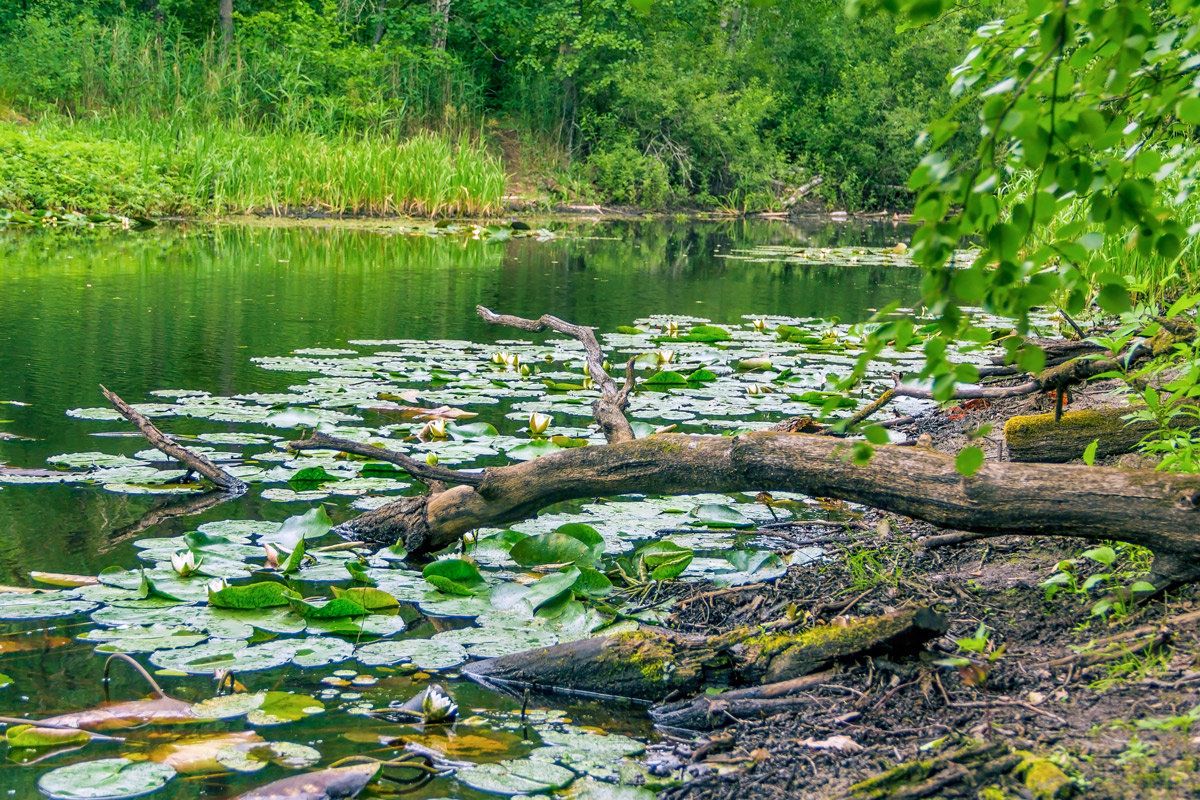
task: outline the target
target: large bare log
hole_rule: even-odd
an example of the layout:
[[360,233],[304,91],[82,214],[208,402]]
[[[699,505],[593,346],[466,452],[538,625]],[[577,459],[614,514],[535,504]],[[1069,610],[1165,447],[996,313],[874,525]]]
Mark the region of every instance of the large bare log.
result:
[[468,665],[463,673],[483,684],[536,689],[571,690],[659,702],[671,697],[690,696],[709,687],[741,687],[786,681],[824,669],[837,661],[881,653],[904,654],[918,651],[929,639],[944,634],[947,628],[946,618],[925,607],[878,616],[850,620],[844,625],[822,625],[800,632],[765,633],[759,629],[740,628],[714,637],[688,636],[657,628],[588,639],[520,652]]
[[616,444],[571,449],[512,466],[486,469],[479,487],[457,486],[432,496],[405,498],[360,516],[345,526],[359,538],[384,543],[399,541],[414,555],[428,554],[452,545],[464,532],[528,518],[547,505],[565,500],[635,493],[658,494],[781,490],[842,499],[929,521],[943,527],[990,534],[1057,535],[1094,539],[1116,539],[1146,546],[1157,554],[1151,581],[1157,586],[1200,578],[1200,476],[1096,467],[990,462],[969,478],[956,472],[954,457],[924,448],[878,446],[867,464],[852,462],[849,443],[824,436],[761,431],[731,437],[676,434],[663,434]]

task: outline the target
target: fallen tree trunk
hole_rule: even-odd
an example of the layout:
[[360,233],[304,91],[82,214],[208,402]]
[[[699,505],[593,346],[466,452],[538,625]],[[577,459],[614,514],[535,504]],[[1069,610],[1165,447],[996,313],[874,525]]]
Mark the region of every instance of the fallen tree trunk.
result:
[[765,633],[758,629],[741,628],[713,637],[686,636],[658,628],[588,639],[520,652],[468,665],[463,672],[476,681],[490,686],[576,691],[660,702],[671,697],[691,696],[709,687],[741,687],[784,681],[819,671],[838,661],[883,653],[902,655],[919,650],[925,642],[946,632],[947,619],[925,607],[849,621],[846,625],[822,625],[797,633]]
[[[1025,415],[1012,417],[1006,422],[1004,432],[1009,459],[1013,461],[1030,462],[1061,463],[1079,458],[1093,441],[1098,441],[1096,457],[1124,454],[1135,450],[1144,437],[1158,429],[1158,425],[1152,422],[1135,422],[1128,425],[1122,417],[1132,412],[1128,407],[1091,409],[1065,412],[1059,421],[1055,421],[1053,414]],[[1180,418],[1179,425],[1194,424],[1198,421],[1193,418]]]
[[[1116,539],[1149,547],[1157,555],[1148,581],[1159,589],[1200,578],[1200,476],[1073,466],[990,462],[968,477],[958,474],[954,457],[924,448],[879,445],[866,463],[854,463],[851,444],[837,438],[775,430],[724,436],[662,434],[636,440],[622,414],[635,383],[631,360],[620,388],[604,369],[601,350],[591,329],[548,316],[532,321],[476,308],[486,321],[530,331],[554,330],[576,338],[585,346],[588,370],[601,392],[593,411],[609,444],[570,449],[523,463],[490,469],[442,492],[440,483],[426,496],[404,497],[343,524],[339,529],[347,536],[384,545],[401,543],[413,558],[424,558],[457,542],[465,532],[525,519],[556,502],[634,493],[667,495],[706,492],[789,491],[856,502],[927,521],[943,527],[991,535],[1059,535],[1092,539]],[[1094,374],[1102,362],[1073,360],[1045,370],[1031,383],[1059,387],[1060,400],[1065,386]],[[329,436],[292,443],[292,450],[342,446]],[[1195,334],[1194,326],[1179,331],[1163,326],[1164,346],[1170,337]],[[918,392],[910,387],[896,387],[887,397]]]
[[710,730],[750,718],[762,718],[809,706],[813,703],[809,698],[795,696],[799,693],[828,682],[835,677],[835,669],[802,676],[786,681],[743,689],[731,690],[714,696],[704,695],[659,706],[649,712],[657,726],[695,730]]
[[634,493],[655,494],[781,490],[852,501],[928,521],[943,527],[989,534],[1059,535],[1093,539],[1116,539],[1146,546],[1158,556],[1150,581],[1157,586],[1200,578],[1200,564],[1194,556],[1200,548],[1200,476],[1071,465],[987,463],[970,478],[956,472],[954,457],[924,448],[879,446],[865,465],[852,462],[849,443],[824,436],[763,431],[733,437],[665,434],[615,444],[571,449],[512,466],[487,469],[479,486],[456,486],[435,495],[403,498],[353,519],[343,527],[355,537],[387,545],[399,541],[414,555],[430,554],[457,542],[464,532],[525,519],[557,501]]

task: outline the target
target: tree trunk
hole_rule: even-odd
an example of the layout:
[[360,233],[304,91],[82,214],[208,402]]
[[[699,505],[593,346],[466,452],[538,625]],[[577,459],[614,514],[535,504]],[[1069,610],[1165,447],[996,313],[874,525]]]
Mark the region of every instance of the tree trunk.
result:
[[372,40],[372,48],[377,47],[380,43],[386,30],[386,20],[387,0],[379,0],[377,8],[377,18],[375,31]]
[[560,644],[491,659],[466,666],[463,672],[480,683],[521,688],[577,691],[659,702],[675,696],[691,696],[707,688],[751,686],[786,681],[824,669],[837,661],[881,653],[906,654],[919,650],[925,642],[946,632],[947,619],[925,607],[886,615],[852,620],[844,625],[821,625],[799,633],[764,633],[760,628],[741,628],[713,637],[692,637],[657,628]]
[[222,59],[227,61],[232,50],[234,34],[233,9],[233,0],[219,0],[219,18],[222,40],[221,51]]
[[1116,539],[1146,546],[1157,554],[1152,582],[1158,579],[1173,583],[1200,577],[1200,562],[1194,558],[1200,546],[1200,476],[1072,465],[988,463],[970,478],[956,472],[954,457],[924,448],[878,445],[867,464],[852,463],[849,442],[826,436],[759,431],[733,437],[665,434],[607,445],[570,449],[512,466],[487,469],[479,486],[456,486],[434,495],[403,498],[349,521],[343,528],[359,538],[389,544],[399,541],[414,555],[430,554],[455,543],[464,532],[525,519],[557,501],[634,493],[671,495],[707,492],[789,491],[856,502],[956,529],[991,534],[1061,535],[1093,539]]
[[436,51],[442,51],[446,48],[451,0],[430,0],[432,18],[430,28],[430,38],[431,48]]

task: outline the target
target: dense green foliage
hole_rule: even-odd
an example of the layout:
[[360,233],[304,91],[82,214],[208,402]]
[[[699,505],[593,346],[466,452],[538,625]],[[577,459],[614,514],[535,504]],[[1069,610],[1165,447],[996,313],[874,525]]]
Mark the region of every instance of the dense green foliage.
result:
[[[367,0],[235,0],[231,45],[225,45],[215,2],[168,0],[130,4],[113,0],[0,0],[0,107],[7,103],[36,122],[48,113],[78,120],[119,117],[124,132],[150,128],[164,147],[226,127],[236,136],[302,134],[323,139],[329,148],[352,136],[394,141],[429,128],[456,142],[484,140],[498,147],[567,198],[659,206],[695,203],[739,209],[773,206],[817,174],[826,200],[847,207],[912,204],[903,180],[919,157],[912,144],[922,126],[950,108],[944,75],[960,56],[970,31],[993,12],[973,8],[903,34],[884,16],[858,22],[845,16],[841,0],[779,0],[747,3],[724,0],[589,0],[585,2],[450,1],[443,46],[435,3]],[[137,164],[140,173],[161,172],[161,162],[150,158]],[[74,139],[95,139],[95,130],[80,127]]]
[[[913,256],[927,268],[926,301],[940,319],[939,332],[925,342],[926,374],[935,378],[935,395],[948,398],[956,381],[972,381],[976,370],[948,359],[948,342],[963,337],[987,341],[988,331],[973,324],[968,309],[979,306],[1017,319],[1017,336],[1009,338],[1009,354],[1024,370],[1038,371],[1046,361],[1042,350],[1024,341],[1033,311],[1054,305],[1067,314],[1094,313],[1121,315],[1122,328],[1099,342],[1116,355],[1138,336],[1150,337],[1165,328],[1191,339],[1174,345],[1170,367],[1154,362],[1144,373],[1125,376],[1171,443],[1164,467],[1194,470],[1200,462],[1200,429],[1170,432],[1165,420],[1195,409],[1200,390],[1200,355],[1190,323],[1174,319],[1200,306],[1200,281],[1193,262],[1200,217],[1193,191],[1200,172],[1200,56],[1200,6],[1189,0],[1026,0],[1017,12],[979,29],[962,64],[954,70],[953,92],[963,105],[981,104],[978,148],[966,154],[951,146],[960,125],[951,117],[928,126],[930,148],[909,183],[919,193],[915,216],[923,223],[913,238]],[[878,0],[868,3],[901,13],[910,24],[918,24],[950,9],[950,0]],[[880,328],[875,346],[912,339],[912,320],[896,319]],[[971,264],[955,264],[955,251],[965,237],[977,237],[982,249]]]

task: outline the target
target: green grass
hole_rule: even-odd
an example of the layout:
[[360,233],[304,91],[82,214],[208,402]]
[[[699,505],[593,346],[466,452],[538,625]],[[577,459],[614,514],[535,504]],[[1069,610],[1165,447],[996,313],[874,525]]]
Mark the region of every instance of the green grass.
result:
[[177,214],[186,215],[317,209],[331,213],[483,216],[499,212],[506,181],[500,161],[475,142],[422,131],[402,139],[377,133],[323,135],[305,131],[258,131],[232,123],[108,117],[77,121],[50,114],[29,125],[0,123],[0,207],[113,212],[148,215]]

